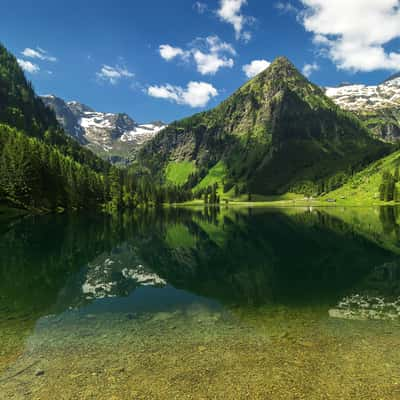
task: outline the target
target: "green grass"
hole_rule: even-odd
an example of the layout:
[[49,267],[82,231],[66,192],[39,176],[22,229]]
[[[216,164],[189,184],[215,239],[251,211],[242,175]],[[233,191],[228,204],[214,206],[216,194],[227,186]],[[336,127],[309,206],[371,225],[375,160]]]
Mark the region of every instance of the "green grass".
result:
[[170,162],[166,169],[166,176],[167,182],[177,185],[183,185],[187,180],[190,175],[195,171],[195,167],[194,162],[190,161],[181,161],[179,162]]
[[198,190],[206,188],[209,186],[211,186],[216,183],[218,184],[220,194],[222,191],[223,185],[223,181],[226,175],[226,167],[223,161],[220,161],[212,167],[207,174],[194,189],[195,193]]
[[383,171],[387,170],[393,173],[396,166],[400,164],[400,150],[387,156],[372,164],[360,172],[356,174],[343,186],[321,197],[322,200],[332,199],[336,200],[337,203],[345,205],[373,205],[386,204],[379,200],[379,187],[382,181],[382,175]]

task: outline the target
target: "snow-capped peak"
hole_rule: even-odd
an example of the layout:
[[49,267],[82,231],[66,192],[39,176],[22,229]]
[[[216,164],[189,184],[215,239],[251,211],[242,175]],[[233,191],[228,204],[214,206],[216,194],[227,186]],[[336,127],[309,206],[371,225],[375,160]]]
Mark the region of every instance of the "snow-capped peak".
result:
[[370,85],[358,84],[335,87],[330,87],[326,88],[326,95],[332,99],[337,104],[343,108],[353,111],[364,111],[381,109],[400,106],[400,77],[396,77],[377,85]]
[[131,153],[137,147],[149,140],[161,130],[167,126],[161,122],[141,124],[137,123],[125,113],[120,113],[98,112],[83,104],[76,101],[69,101],[67,102],[52,95],[42,96],[44,103],[54,110],[59,121],[67,133],[79,140],[81,143],[90,145],[91,149],[100,153],[105,152],[111,155],[113,148],[118,147],[118,156],[124,151],[123,147],[127,147],[126,154]]

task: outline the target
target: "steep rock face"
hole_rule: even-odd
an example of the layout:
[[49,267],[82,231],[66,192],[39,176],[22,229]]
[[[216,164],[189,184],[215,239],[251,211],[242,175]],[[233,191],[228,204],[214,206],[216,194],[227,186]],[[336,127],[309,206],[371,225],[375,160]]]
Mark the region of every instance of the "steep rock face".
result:
[[79,118],[63,100],[57,97],[50,95],[46,96],[41,96],[43,102],[54,111],[60,124],[64,127],[65,131],[81,143],[86,143],[86,139],[84,137],[85,132],[79,123]]
[[326,95],[342,108],[353,112],[366,123],[367,127],[371,129],[377,137],[387,141],[398,141],[400,138],[400,75],[396,74],[377,86],[357,85],[348,85],[335,88],[330,87],[326,89]]
[[160,122],[140,125],[130,118],[127,114],[121,113],[108,113],[98,112],[85,105],[75,101],[67,102],[53,95],[41,96],[45,104],[54,110],[60,123],[68,133],[82,144],[86,145],[96,153],[112,160],[120,160],[128,158],[133,153],[144,143],[154,137],[156,133],[165,127],[166,125]]
[[325,179],[340,172],[358,168],[385,153],[385,145],[371,138],[369,132],[356,117],[340,109],[325,95],[323,90],[303,77],[286,58],[282,57],[274,61],[270,67],[248,82],[227,99],[214,109],[174,123],[145,145],[139,154],[139,160],[155,172],[165,170],[172,163],[191,160],[195,165],[195,173],[189,177],[188,185],[201,187],[203,178],[212,183],[210,172],[218,163],[222,172],[218,183],[223,184],[226,191],[239,184],[241,191],[263,194],[277,194],[289,191],[304,192],[304,186],[314,186]]

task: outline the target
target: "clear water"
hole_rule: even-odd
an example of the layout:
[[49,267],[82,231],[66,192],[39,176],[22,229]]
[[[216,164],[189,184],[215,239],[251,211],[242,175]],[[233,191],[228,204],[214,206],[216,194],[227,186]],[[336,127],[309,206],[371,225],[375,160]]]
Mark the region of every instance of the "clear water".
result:
[[397,208],[259,209],[223,209],[171,209],[160,212],[146,211],[115,217],[70,215],[28,218],[0,227],[0,399],[330,399],[400,399],[400,228]]

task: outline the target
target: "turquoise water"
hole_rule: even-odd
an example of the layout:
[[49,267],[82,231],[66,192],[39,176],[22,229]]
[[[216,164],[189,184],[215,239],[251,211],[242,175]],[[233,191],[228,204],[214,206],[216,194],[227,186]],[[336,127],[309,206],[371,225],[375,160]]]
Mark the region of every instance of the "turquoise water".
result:
[[1,227],[0,244],[0,398],[77,399],[265,398],[278,399],[400,399],[400,263],[400,230],[396,209],[224,209],[214,209],[145,211],[115,217],[71,215],[31,217]]

